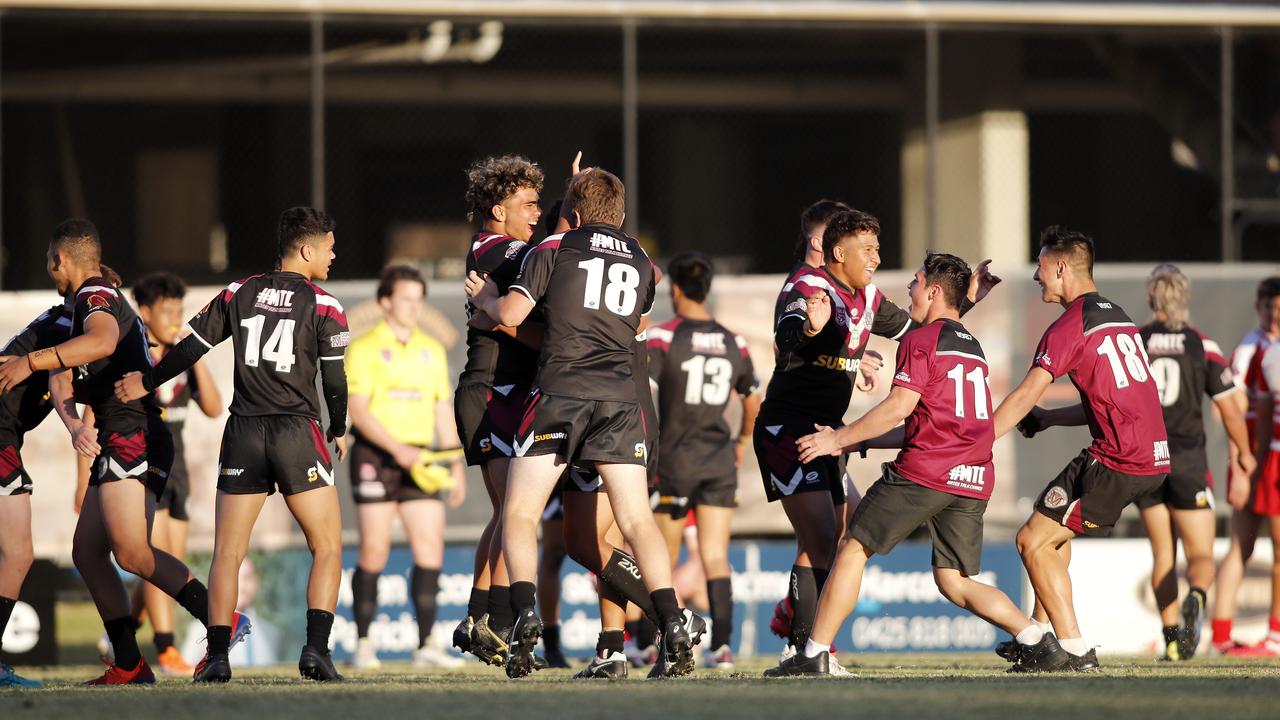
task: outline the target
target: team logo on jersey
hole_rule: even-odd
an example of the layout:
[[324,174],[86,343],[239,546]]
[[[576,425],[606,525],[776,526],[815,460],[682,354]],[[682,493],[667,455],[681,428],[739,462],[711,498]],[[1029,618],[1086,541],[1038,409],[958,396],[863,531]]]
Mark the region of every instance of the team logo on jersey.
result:
[[1046,351],[1036,356],[1033,364],[1041,364],[1047,367],[1051,367],[1051,361],[1049,355],[1047,351]]
[[902,371],[895,376],[895,380],[911,384],[912,380],[908,372]]
[[1052,509],[1057,509],[1066,506],[1068,499],[1066,491],[1062,487],[1053,486],[1045,493],[1044,503],[1047,508]]
[[90,310],[103,309],[107,309],[109,306],[109,301],[103,296],[96,293],[91,293],[85,302]]
[[514,257],[519,253],[526,243],[522,241],[514,241],[508,245],[504,253],[505,258],[510,259]]
[[790,304],[785,307],[784,312],[791,312],[803,310],[806,308],[806,300],[802,298],[790,302]]
[[264,288],[258,294],[255,299],[255,307],[274,312],[288,312],[292,307],[292,301],[293,291],[288,291],[275,288]]
[[811,363],[815,366],[827,369],[852,373],[856,371],[860,364],[860,359],[854,358],[847,358],[822,354]]
[[1170,355],[1175,354],[1184,354],[1185,335],[1178,333],[1153,333],[1145,344],[1148,354]]
[[981,490],[985,484],[985,472],[987,468],[983,466],[959,465],[949,471],[947,484],[972,490]]
[[853,307],[848,310],[849,319],[852,321],[857,321],[859,313],[859,309],[857,307]]
[[330,336],[329,342],[332,349],[347,347],[350,343],[350,335],[349,331],[344,331]]
[[1097,302],[1096,306],[1103,309],[1113,309],[1113,304],[1109,302]]
[[1153,444],[1154,464],[1158,466],[1170,464],[1170,457],[1167,439],[1162,441],[1155,441]]
[[844,313],[838,312],[833,313],[836,323],[841,326],[846,326],[850,324],[851,318]]
[[632,258],[633,254],[625,240],[600,233],[593,233],[589,239],[591,250],[621,257]]

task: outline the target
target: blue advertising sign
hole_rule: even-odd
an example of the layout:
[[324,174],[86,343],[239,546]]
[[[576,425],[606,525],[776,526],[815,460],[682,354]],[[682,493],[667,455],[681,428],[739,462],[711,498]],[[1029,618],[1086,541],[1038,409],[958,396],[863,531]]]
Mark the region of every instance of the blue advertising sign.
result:
[[[931,545],[927,542],[906,542],[886,557],[874,556],[867,567],[857,608],[841,629],[835,644],[842,652],[978,651],[992,649],[1000,638],[998,629],[948,602],[936,589],[931,572]],[[795,550],[791,541],[739,541],[731,544],[730,561],[734,569],[735,626],[732,641],[735,655],[776,654],[785,642],[768,632],[775,603],[785,594]],[[402,546],[394,549],[379,583],[379,609],[368,633],[382,660],[409,660],[419,637],[410,593],[411,553]],[[567,559],[561,571],[561,640],[566,655],[586,657],[593,651],[600,627],[594,576]],[[453,627],[465,616],[470,590],[474,545],[455,545],[446,549],[433,636],[447,648]],[[1018,606],[1022,605],[1022,565],[1011,543],[986,545],[983,555],[983,570],[975,579],[1002,589]],[[349,549],[344,555],[344,573],[333,634],[334,658],[348,660],[357,646],[350,587],[357,552]]]

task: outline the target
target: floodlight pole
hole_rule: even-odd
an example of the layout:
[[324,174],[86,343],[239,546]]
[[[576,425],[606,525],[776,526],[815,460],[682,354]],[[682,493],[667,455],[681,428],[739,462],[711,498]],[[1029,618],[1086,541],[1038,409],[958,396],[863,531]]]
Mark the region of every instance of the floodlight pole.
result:
[[325,204],[325,148],[324,144],[325,126],[324,110],[325,84],[324,43],[324,16],[318,13],[311,16],[310,33],[311,44],[310,67],[311,167],[311,205],[318,209],[323,209]]
[[1220,234],[1222,262],[1239,262],[1241,253],[1234,225],[1235,196],[1234,127],[1234,29],[1228,25],[1220,28],[1220,105],[1221,221]]
[[936,248],[938,239],[937,149],[939,132],[940,54],[938,24],[930,22],[925,25],[925,130],[926,158],[925,167],[926,237],[929,248]]
[[632,235],[638,237],[640,216],[639,209],[638,164],[638,96],[637,37],[637,21],[633,18],[623,19],[623,55],[622,100],[623,122],[623,170],[626,202],[625,213]]

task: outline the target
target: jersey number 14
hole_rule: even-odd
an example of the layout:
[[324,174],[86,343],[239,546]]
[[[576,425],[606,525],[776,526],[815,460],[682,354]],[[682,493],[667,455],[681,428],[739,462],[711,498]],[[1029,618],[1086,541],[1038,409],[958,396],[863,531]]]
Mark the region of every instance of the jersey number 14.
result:
[[240,321],[240,325],[247,330],[244,346],[244,363],[250,367],[258,367],[261,361],[273,362],[277,372],[289,372],[296,359],[294,353],[294,336],[295,319],[283,319],[278,322],[264,344],[261,339],[266,318],[260,314]]

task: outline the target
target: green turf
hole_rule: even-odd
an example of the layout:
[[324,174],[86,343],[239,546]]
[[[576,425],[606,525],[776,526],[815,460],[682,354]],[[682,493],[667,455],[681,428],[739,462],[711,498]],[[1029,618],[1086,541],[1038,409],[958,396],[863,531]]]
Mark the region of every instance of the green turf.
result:
[[290,669],[239,672],[229,686],[195,687],[182,678],[162,678],[154,688],[78,688],[75,683],[101,670],[88,666],[25,670],[27,675],[44,679],[49,686],[39,691],[0,691],[0,718],[16,720],[30,718],[264,718],[271,719],[440,717],[545,718],[732,718],[935,718],[946,720],[1109,716],[1123,719],[1191,717],[1211,720],[1280,717],[1280,663],[1227,661],[1213,657],[1176,665],[1104,657],[1105,671],[1091,674],[1029,677],[1004,675],[1004,666],[995,656],[860,656],[856,679],[798,679],[766,681],[758,676],[767,661],[742,662],[737,673],[700,671],[690,679],[646,682],[641,672],[622,682],[570,682],[569,671],[542,671],[529,680],[507,681],[497,670],[471,665],[459,672],[416,673],[401,665],[374,673],[351,673],[349,683],[326,686],[300,681]]

